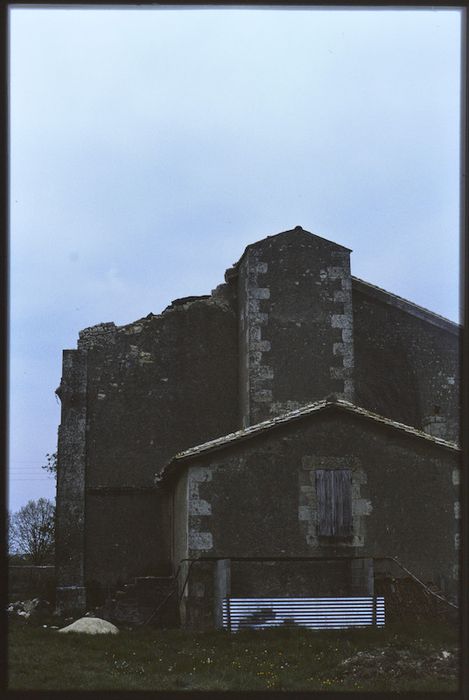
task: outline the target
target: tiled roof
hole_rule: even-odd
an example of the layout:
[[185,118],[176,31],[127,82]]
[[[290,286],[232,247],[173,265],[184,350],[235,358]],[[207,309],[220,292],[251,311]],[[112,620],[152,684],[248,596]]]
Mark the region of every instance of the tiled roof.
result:
[[459,451],[459,444],[435,437],[421,430],[393,420],[367,410],[352,403],[341,399],[325,399],[289,412],[277,417],[267,420],[207,442],[176,454],[155,477],[155,482],[160,483],[166,480],[180,464],[198,456],[213,451],[223,449],[233,444],[267,432],[277,426],[287,424],[306,416],[313,415],[327,409],[336,408],[357,415],[377,423],[382,424],[447,449]]

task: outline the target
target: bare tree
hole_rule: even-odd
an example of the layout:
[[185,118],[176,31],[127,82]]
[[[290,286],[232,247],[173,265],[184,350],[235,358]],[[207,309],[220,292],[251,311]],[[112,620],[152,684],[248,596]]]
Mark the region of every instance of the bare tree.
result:
[[46,464],[41,467],[52,475],[56,477],[57,475],[57,452],[52,453],[46,453]]
[[55,507],[51,500],[40,498],[36,501],[31,500],[17,512],[13,513],[9,519],[9,546],[12,553],[25,555],[32,564],[39,565],[52,561],[54,554],[55,532]]
[[6,516],[6,524],[8,539],[8,555],[10,559],[18,556],[17,546],[15,540],[13,532],[12,521],[12,515],[9,511]]

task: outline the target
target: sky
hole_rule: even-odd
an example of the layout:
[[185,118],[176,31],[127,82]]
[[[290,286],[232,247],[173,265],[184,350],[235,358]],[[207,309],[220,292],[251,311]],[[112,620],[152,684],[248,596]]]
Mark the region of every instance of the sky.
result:
[[460,12],[456,10],[207,9],[197,8],[58,9],[10,7],[10,509],[16,511],[30,499],[55,496],[55,483],[41,467],[56,446],[61,404],[53,393],[60,382],[62,349],[75,348],[79,330],[104,321],[121,325],[162,310],[176,297],[211,293],[248,244],[297,225],[352,249],[352,274],[459,322],[459,232]]

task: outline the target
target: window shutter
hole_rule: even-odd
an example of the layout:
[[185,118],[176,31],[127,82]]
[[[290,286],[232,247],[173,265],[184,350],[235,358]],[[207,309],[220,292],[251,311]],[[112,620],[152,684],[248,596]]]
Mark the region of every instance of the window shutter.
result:
[[332,517],[330,496],[331,492],[330,479],[330,470],[316,470],[316,490],[318,517],[318,535],[323,536],[332,536]]
[[318,516],[318,536],[346,537],[352,535],[351,480],[351,469],[326,470],[320,469],[316,471],[316,489]]

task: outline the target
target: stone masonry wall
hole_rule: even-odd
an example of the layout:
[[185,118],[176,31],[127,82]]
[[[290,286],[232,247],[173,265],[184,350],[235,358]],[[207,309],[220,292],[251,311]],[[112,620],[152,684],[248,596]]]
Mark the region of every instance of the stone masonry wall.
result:
[[86,454],[87,429],[87,353],[79,350],[65,350],[63,354],[63,373],[60,387],[57,391],[62,403],[58,442],[56,529],[57,610],[80,609],[85,607],[84,556]]
[[[160,316],[152,315],[122,327],[107,323],[81,331],[77,351],[66,351],[65,357],[79,357],[82,361],[82,391],[79,417],[67,401],[63,405],[63,417],[59,447],[59,463],[66,466],[66,454],[73,460],[73,477],[69,468],[60,468],[59,485],[60,536],[65,542],[58,544],[58,567],[63,573],[63,584],[105,588],[139,575],[169,575],[171,568],[170,498],[154,488],[154,475],[172,455],[195,444],[238,429],[237,359],[237,325],[233,292],[224,284],[209,297],[176,300]],[[74,437],[64,440],[64,435],[72,435],[67,426],[73,424]],[[65,362],[62,386],[69,381]]]
[[433,435],[452,441],[459,441],[460,338],[457,326],[449,322],[433,323],[383,300],[367,292],[365,286],[357,281],[353,287],[356,400],[359,405],[398,421],[423,429]]
[[[303,556],[384,558],[395,557],[423,581],[441,586],[450,597],[457,594],[459,527],[457,507],[459,454],[390,428],[331,409],[313,420],[305,419],[223,450],[199,457],[186,467],[189,486],[188,518],[189,556],[234,557],[299,557]],[[318,537],[314,473],[317,468],[340,469],[352,469],[352,497],[353,537],[344,539]],[[195,567],[186,596],[186,620],[191,620],[190,607],[196,606],[198,619],[207,620],[213,603],[209,595],[210,577]],[[332,592],[354,584],[349,574],[328,564],[307,576],[311,596],[323,594],[328,587]],[[266,591],[280,595],[273,582],[266,590],[264,569],[260,567],[258,580],[255,567],[248,566],[244,579],[240,568],[233,579],[236,590],[255,597]],[[302,563],[290,566],[291,580],[303,595],[307,595],[302,583]],[[284,568],[279,571],[278,582],[289,580]],[[286,585],[283,595],[288,595],[293,588]],[[277,580],[273,564],[270,578]]]
[[38,598],[54,603],[56,594],[56,579],[55,566],[51,565],[44,565],[40,566],[36,565],[8,565],[8,599],[10,602],[19,601],[24,601],[29,599]]
[[[409,313],[405,300],[398,304],[385,292],[373,292],[350,275],[350,250],[296,228],[249,245],[238,263],[225,273],[226,282],[208,296],[177,299],[160,315],[151,314],[125,326],[103,323],[81,331],[77,350],[64,350],[63,375],[59,392],[62,401],[57,492],[57,561],[59,606],[85,605],[85,586],[98,589],[138,575],[167,575],[175,565],[171,527],[182,526],[170,494],[155,489],[154,476],[175,453],[334,394],[390,418],[419,427],[436,436],[456,441],[459,434],[459,340],[457,330],[444,320],[430,324],[426,315]],[[277,551],[307,553],[318,546],[314,522],[313,472],[322,463],[349,464],[353,470],[354,538],[346,545],[349,551],[366,548],[367,524],[374,519],[375,507],[367,495],[368,454],[363,445],[340,446],[333,431],[330,445],[321,434],[316,438],[321,448],[297,450],[288,433],[282,442],[264,443],[261,450],[248,446],[242,456],[224,456],[220,466],[223,500],[211,493],[219,478],[216,461],[187,477],[187,538],[175,546],[194,555],[222,551],[229,557],[251,551],[265,556],[270,541]],[[250,533],[228,524],[241,503],[253,522]],[[302,465],[294,494],[287,465],[297,458]],[[451,509],[457,522],[460,498],[453,492]],[[210,523],[226,522],[224,534],[213,529]],[[273,540],[263,539],[266,527]]]
[[[168,575],[171,565],[169,518],[169,500],[154,488],[154,475],[172,455],[195,444],[224,434],[237,428],[236,318],[227,300],[202,299],[174,305],[160,316],[152,316],[116,332],[114,342],[106,352],[90,353],[89,404],[88,490],[93,496],[88,508],[97,508],[101,535],[90,544],[86,576],[99,579],[101,574],[97,553],[101,552],[108,571],[137,575]],[[128,508],[127,534],[120,536],[113,525],[120,507]],[[103,510],[99,497],[115,493]],[[112,565],[106,552],[122,552]],[[97,520],[90,512],[89,522]],[[138,493],[142,494],[138,508]]]
[[353,326],[349,250],[306,232],[298,228],[269,237],[247,248],[238,266],[238,275],[240,371],[240,390],[243,426],[251,425],[335,393],[338,397],[353,401]]

